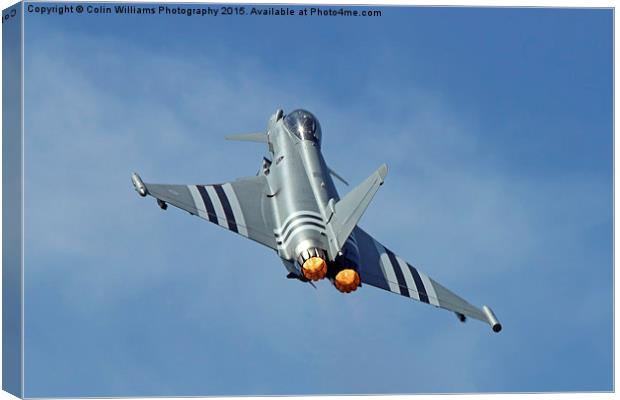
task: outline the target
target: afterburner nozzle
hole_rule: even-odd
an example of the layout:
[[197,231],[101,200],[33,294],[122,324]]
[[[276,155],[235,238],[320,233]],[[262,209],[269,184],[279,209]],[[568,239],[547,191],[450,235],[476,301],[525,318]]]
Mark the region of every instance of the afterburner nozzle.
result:
[[312,257],[305,261],[302,267],[302,271],[305,277],[310,280],[316,281],[322,279],[326,276],[327,270],[327,266],[326,262],[323,258],[317,257]]
[[344,269],[339,271],[334,280],[335,285],[338,290],[344,293],[349,293],[356,290],[360,283],[360,277],[356,270],[350,269]]

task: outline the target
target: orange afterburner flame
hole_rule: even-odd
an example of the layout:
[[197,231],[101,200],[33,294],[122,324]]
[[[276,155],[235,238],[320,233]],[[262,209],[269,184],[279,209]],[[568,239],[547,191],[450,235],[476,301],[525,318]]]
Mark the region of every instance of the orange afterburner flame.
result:
[[316,281],[322,279],[326,276],[327,270],[327,265],[324,259],[317,257],[312,257],[305,261],[302,267],[302,271],[305,277],[310,280]]
[[338,290],[344,293],[349,293],[356,290],[360,283],[360,279],[359,275],[355,270],[351,269],[343,269],[336,275],[335,280],[335,285]]

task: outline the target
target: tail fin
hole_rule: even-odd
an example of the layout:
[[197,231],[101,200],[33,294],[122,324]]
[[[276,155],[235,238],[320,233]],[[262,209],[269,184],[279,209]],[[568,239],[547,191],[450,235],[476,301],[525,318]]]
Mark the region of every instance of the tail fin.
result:
[[263,143],[268,143],[268,136],[264,133],[248,133],[250,134],[245,134],[231,135],[224,137],[228,140],[235,141],[243,141]]
[[357,224],[380,186],[383,182],[388,170],[386,165],[383,164],[363,182],[352,190],[343,198],[338,202],[331,205],[332,213],[327,224],[329,237],[329,253],[330,259],[334,259]]

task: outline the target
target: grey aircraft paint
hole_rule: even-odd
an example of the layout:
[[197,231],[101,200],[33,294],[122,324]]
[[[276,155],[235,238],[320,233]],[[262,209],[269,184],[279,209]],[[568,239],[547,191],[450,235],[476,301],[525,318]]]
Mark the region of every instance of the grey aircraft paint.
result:
[[321,127],[317,119],[308,111],[296,110],[287,115],[280,109],[270,118],[265,132],[232,136],[227,139],[268,144],[271,160],[265,158],[257,176],[238,179],[232,182],[210,185],[171,185],[144,183],[137,173],[131,176],[135,190],[142,196],[150,195],[156,198],[159,206],[164,209],[170,204],[264,245],[276,251],[288,272],[288,277],[308,282],[301,270],[305,261],[314,256],[324,260],[327,266],[327,278],[333,282],[336,274],[344,269],[353,269],[360,278],[359,286],[364,283],[425,303],[454,312],[462,322],[468,316],[488,323],[496,333],[503,329],[492,310],[486,306],[481,309],[470,304],[435,281],[384,246],[356,225],[387,175],[387,166],[382,166],[341,199],[332,180],[332,175],[343,180],[327,166],[321,152]]

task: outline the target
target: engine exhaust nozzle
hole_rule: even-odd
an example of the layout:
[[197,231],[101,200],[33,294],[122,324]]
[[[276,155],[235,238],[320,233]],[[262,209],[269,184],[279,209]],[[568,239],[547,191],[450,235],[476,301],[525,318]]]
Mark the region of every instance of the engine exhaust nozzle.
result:
[[327,272],[327,264],[325,260],[319,257],[312,257],[305,261],[302,267],[302,271],[305,277],[310,280],[315,281],[322,279],[326,276]]
[[334,280],[334,284],[339,291],[345,293],[349,293],[356,290],[360,283],[360,277],[357,271],[351,268],[347,268],[338,272]]
[[327,265],[325,253],[323,250],[316,248],[311,248],[302,252],[298,257],[298,261],[305,279],[316,281],[324,278],[327,273]]

